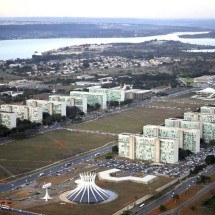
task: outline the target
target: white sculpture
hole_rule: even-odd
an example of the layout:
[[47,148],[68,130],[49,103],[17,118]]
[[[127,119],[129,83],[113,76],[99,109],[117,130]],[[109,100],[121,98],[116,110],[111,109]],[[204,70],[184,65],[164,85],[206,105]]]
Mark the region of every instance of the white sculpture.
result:
[[41,187],[44,189],[46,189],[46,193],[44,197],[41,199],[45,199],[46,202],[51,199],[54,199],[50,197],[48,193],[48,189],[51,185],[51,183],[46,183],[48,184],[45,184]]

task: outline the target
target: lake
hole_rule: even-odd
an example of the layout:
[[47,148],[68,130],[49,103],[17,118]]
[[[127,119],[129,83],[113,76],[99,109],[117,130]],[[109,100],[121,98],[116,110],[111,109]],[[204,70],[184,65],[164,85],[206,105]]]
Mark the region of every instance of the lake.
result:
[[176,33],[144,37],[120,38],[68,38],[46,39],[30,39],[8,40],[0,40],[0,60],[4,60],[20,58],[31,58],[32,54],[36,51],[40,53],[46,51],[56,49],[63,47],[76,45],[87,44],[99,44],[104,43],[102,44],[113,43],[139,43],[156,39],[159,40],[169,40],[180,41],[186,43],[202,45],[210,45],[215,46],[215,39],[205,38],[197,39],[179,38],[179,35],[186,34],[191,34],[208,33],[206,32],[178,32]]

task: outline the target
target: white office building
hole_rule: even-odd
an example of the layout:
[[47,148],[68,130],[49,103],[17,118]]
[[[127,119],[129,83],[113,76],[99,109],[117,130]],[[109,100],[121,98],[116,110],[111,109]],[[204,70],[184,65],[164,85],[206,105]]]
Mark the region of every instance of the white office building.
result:
[[62,116],[66,116],[66,103],[64,102],[49,101],[45,100],[40,100],[28,99],[30,100],[26,100],[26,104],[29,106],[34,107],[38,107],[42,109],[42,112],[46,112],[50,114],[51,115],[56,114],[60,114]]
[[84,97],[77,97],[65,96],[55,95],[51,95],[53,96],[49,96],[49,101],[53,101],[64,102],[67,104],[65,105],[71,107],[75,106],[79,108],[82,112],[87,113],[87,97],[83,96]]
[[200,130],[198,129],[188,129],[173,127],[169,127],[153,125],[145,125],[147,126],[143,126],[143,135],[149,137],[154,137],[172,139],[178,139],[179,143],[179,148],[181,148],[185,150],[189,150],[194,153],[196,153],[200,151]]
[[200,138],[203,138],[206,143],[209,143],[210,141],[215,139],[215,123],[206,122],[196,121],[189,121],[184,119],[170,118],[169,119],[165,119],[165,126],[168,127],[175,127],[187,129],[199,129],[200,133]]
[[118,135],[119,156],[131,159],[135,159],[155,162],[158,163],[169,163],[173,164],[177,162],[178,162],[178,150],[179,146],[178,139],[164,139],[156,137],[146,137],[142,135],[138,134],[135,134],[123,133]]
[[26,119],[32,122],[41,123],[43,118],[42,113],[42,109],[38,107],[33,107],[25,105],[17,105],[3,104],[5,105],[1,105],[1,110],[4,111],[8,112],[12,112],[16,113],[16,117],[22,120]]
[[10,112],[0,111],[0,124],[10,129],[15,128],[16,126],[16,113],[12,112]]
[[72,98],[76,98],[76,97],[80,98],[85,97],[87,98],[87,104],[94,106],[95,104],[99,104],[101,107],[101,109],[106,109],[107,107],[107,97],[105,93],[95,93],[91,92],[77,91],[70,91],[70,95]]
[[89,90],[89,92],[94,93],[105,93],[107,97],[107,101],[109,102],[112,101],[116,101],[121,102],[125,100],[125,90],[123,89],[108,88],[94,87],[90,87]]

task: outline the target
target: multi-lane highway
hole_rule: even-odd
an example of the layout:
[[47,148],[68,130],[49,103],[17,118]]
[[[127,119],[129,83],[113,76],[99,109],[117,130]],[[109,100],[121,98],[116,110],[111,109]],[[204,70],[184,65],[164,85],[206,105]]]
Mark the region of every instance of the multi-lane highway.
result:
[[56,164],[39,171],[39,170],[34,173],[30,174],[25,177],[15,180],[6,184],[1,184],[0,187],[0,192],[3,192],[8,191],[14,188],[23,187],[27,184],[26,183],[32,182],[40,177],[46,176],[50,174],[52,174],[61,170],[66,167],[66,164],[70,163],[72,167],[72,165],[74,165],[79,164],[83,162],[91,159],[95,157],[96,154],[104,154],[112,150],[112,146],[105,146],[107,147],[100,148],[93,151],[91,151],[83,155],[77,156],[79,157],[71,158],[69,161],[68,159],[63,162],[59,163]]
[[[52,174],[61,170],[66,167],[66,164],[70,163],[71,165],[75,165],[91,159],[97,154],[104,154],[111,151],[112,146],[107,146],[84,154],[77,157],[71,158],[69,161],[68,159],[59,163],[54,164],[41,170],[35,171],[31,174],[27,175],[24,177],[13,181],[6,184],[0,184],[0,192],[8,191],[12,189],[26,186],[26,184],[32,182],[40,177],[46,176]],[[129,105],[121,107],[120,109],[115,109],[107,113],[93,113],[84,117],[83,116],[83,121],[87,121],[95,119],[99,117],[103,117],[107,115],[114,114],[118,112],[121,112],[126,110],[145,106],[153,102],[159,101],[161,98],[157,97],[153,97],[153,98],[136,103],[133,103]],[[132,211],[138,214],[146,214],[163,203],[170,198],[171,198],[172,192],[170,192],[140,210],[139,211],[139,207],[134,208]],[[178,187],[174,190],[175,193],[179,193],[183,191],[188,187],[192,185],[196,181],[196,177],[184,182]],[[180,96],[194,91],[193,87],[192,89],[188,89],[184,90],[178,92],[177,90],[162,98],[168,98]],[[49,131],[58,129],[62,129],[59,124],[55,124],[46,128],[42,127],[39,131],[41,133],[47,132]],[[13,209],[19,214],[30,214],[30,212],[19,212],[19,210]],[[88,131],[81,131],[84,132],[90,132]],[[116,135],[115,133],[111,135]],[[63,128],[66,129],[68,128]],[[108,133],[103,133],[106,134]]]
[[[137,206],[131,210],[132,214],[144,215],[147,214],[154,209],[159,207],[159,206],[163,204],[168,200],[172,198],[172,195],[177,194],[178,194],[185,191],[190,187],[195,184],[198,176],[199,175],[192,177],[182,182],[178,185],[171,191],[162,196],[151,203],[142,208],[141,208],[138,206]],[[213,166],[206,170],[201,173],[202,174],[207,175],[214,174],[215,172],[215,165],[213,165]]]

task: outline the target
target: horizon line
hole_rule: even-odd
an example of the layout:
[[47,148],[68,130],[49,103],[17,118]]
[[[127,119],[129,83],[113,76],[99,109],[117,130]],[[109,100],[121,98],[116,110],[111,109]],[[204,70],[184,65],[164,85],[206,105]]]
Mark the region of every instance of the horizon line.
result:
[[1,20],[3,17],[4,19],[9,18],[61,18],[83,19],[128,19],[145,20],[215,20],[215,16],[214,18],[149,18],[133,17],[77,17],[61,16],[0,16]]

